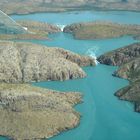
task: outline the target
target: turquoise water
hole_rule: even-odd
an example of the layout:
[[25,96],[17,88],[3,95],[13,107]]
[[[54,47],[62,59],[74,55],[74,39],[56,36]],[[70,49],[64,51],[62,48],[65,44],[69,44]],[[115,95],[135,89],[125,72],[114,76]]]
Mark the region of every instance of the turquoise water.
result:
[[140,19],[139,15],[140,15],[139,13],[124,11],[107,11],[109,12],[103,11],[79,11],[81,12],[75,11],[77,12],[73,12],[55,13],[40,13],[28,15],[24,15],[20,16],[16,15],[11,16],[15,19],[21,19],[36,20],[51,23],[56,24],[65,25],[76,22],[91,21],[95,21],[99,20],[110,21],[123,23],[130,24],[135,24],[140,23]]
[[[99,64],[98,66],[94,67],[87,67],[83,68],[89,76],[83,79],[70,80],[62,82],[56,81],[35,83],[32,85],[63,91],[79,91],[84,95],[83,100],[85,102],[75,107],[80,112],[82,116],[80,125],[76,128],[70,131],[64,132],[57,136],[50,139],[51,140],[125,140],[140,140],[140,134],[139,132],[140,128],[140,114],[133,112],[133,105],[127,102],[121,101],[116,98],[113,94],[119,89],[129,84],[127,80],[125,80],[113,77],[112,74],[117,68],[117,67],[108,66]],[[25,15],[21,16],[13,15],[12,17],[15,19],[33,19],[47,22],[55,24],[64,25],[69,24],[75,22],[84,21],[107,20],[126,23],[140,24],[140,13],[120,11],[107,12],[91,11],[93,12],[86,11],[82,12],[76,12],[54,13],[48,13]],[[134,40],[129,36],[112,39],[98,40],[75,40],[71,35],[62,33],[59,33],[50,35],[51,41],[40,41],[30,40],[33,42],[46,45],[52,47],[61,47],[75,52],[80,54],[93,55],[99,56],[100,55],[111,50],[122,47],[129,44],[136,42],[136,40]],[[0,140],[5,140],[1,138],[0,138]]]

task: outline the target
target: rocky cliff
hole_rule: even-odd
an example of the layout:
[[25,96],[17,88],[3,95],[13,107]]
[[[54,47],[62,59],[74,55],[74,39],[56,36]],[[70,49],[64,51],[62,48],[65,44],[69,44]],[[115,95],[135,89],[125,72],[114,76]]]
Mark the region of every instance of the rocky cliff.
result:
[[103,63],[109,65],[119,66],[125,63],[130,62],[130,60],[134,60],[132,59],[136,58],[140,56],[140,43],[135,43],[133,44],[132,44],[122,48],[116,50],[105,54],[100,56],[98,59],[100,63]]
[[85,72],[80,68],[80,66],[84,66],[95,65],[95,60],[87,56],[81,56],[72,52],[58,48],[48,48],[48,47],[30,43],[13,42],[1,41],[0,44],[0,82],[13,83],[37,81],[56,80],[65,80],[77,78],[82,78],[86,76]]
[[111,65],[119,66],[119,69],[112,75],[117,76],[126,79],[127,79],[130,81],[130,85],[122,89],[115,93],[115,95],[119,97],[120,99],[130,101],[135,103],[135,111],[140,112],[140,43],[135,43],[133,44],[116,50],[105,54],[99,57],[98,60],[99,62],[104,64]]

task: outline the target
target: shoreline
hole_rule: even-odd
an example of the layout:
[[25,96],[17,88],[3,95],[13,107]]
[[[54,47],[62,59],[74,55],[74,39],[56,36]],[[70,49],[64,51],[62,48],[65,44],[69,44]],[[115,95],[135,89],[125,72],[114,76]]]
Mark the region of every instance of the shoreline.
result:
[[140,53],[139,51],[140,47],[140,43],[138,40],[138,42],[128,45],[112,51],[106,52],[108,53],[103,54],[98,57],[98,61],[102,64],[108,65],[111,66],[118,66],[118,68],[113,74],[112,72],[112,76],[127,80],[129,83],[129,85],[122,88],[115,92],[114,95],[118,97],[118,99],[130,102],[134,104],[134,111],[140,113],[140,100],[139,96],[140,92],[140,69],[139,71],[140,63]]
[[75,39],[82,40],[90,40],[103,39],[116,38],[126,36],[131,36],[135,39],[137,40],[139,36],[140,32],[140,25],[138,24],[127,24],[114,22],[102,21],[92,21],[90,22],[85,22],[75,23],[65,26],[63,32],[66,33],[72,34]]
[[[49,138],[50,138],[54,136],[55,137],[57,135],[59,135],[63,132],[59,132],[61,133],[48,137]],[[77,125],[76,127],[78,127]],[[71,130],[70,128],[69,130]],[[67,129],[66,131],[68,131]],[[80,103],[79,102],[79,104],[80,104]],[[80,123],[79,122],[79,124],[80,124]]]
[[126,12],[124,11],[129,12],[139,13],[140,11],[139,9],[139,11],[135,10],[126,10],[112,9],[106,9],[98,8],[90,9],[92,8],[78,9],[78,11],[76,7],[75,9],[60,11],[62,10],[54,11],[49,10],[51,11],[39,11],[26,13],[21,14],[23,13],[12,13],[7,15],[12,16],[16,15],[14,16],[18,15],[16,16],[32,15],[36,14],[51,13],[61,13],[74,12],[78,12],[85,11],[94,12],[98,11],[103,12],[101,11],[106,12],[116,11],[117,13],[118,11],[122,12],[120,11],[124,12],[122,11]]
[[[62,133],[62,132],[70,130],[79,126],[80,122],[81,114],[76,110],[75,106],[81,104],[82,102],[82,94],[78,92],[64,92],[43,88],[37,87],[27,84],[0,84],[0,87],[3,92],[1,97],[2,101],[0,111],[2,114],[1,119],[0,117],[0,122],[4,122],[1,124],[0,131],[0,136],[4,137],[8,139],[12,138],[17,139],[25,139],[25,135],[27,139],[34,139],[39,138],[37,139],[47,138],[47,139]],[[19,123],[20,122],[24,123],[24,125],[18,125]],[[27,131],[31,131],[29,132],[31,133],[26,136]],[[14,122],[9,121],[12,116],[13,121]],[[39,121],[38,119],[38,115],[39,115],[41,119]],[[10,129],[2,129],[5,128],[4,125],[5,126]],[[29,129],[24,129],[27,125]],[[13,126],[13,122],[16,126],[16,127]],[[10,104],[5,104],[5,102],[7,102]],[[38,126],[39,128],[40,132],[38,132]],[[35,130],[36,134],[34,135],[33,136]],[[19,131],[15,131],[17,128]],[[22,106],[19,105],[22,104]]]

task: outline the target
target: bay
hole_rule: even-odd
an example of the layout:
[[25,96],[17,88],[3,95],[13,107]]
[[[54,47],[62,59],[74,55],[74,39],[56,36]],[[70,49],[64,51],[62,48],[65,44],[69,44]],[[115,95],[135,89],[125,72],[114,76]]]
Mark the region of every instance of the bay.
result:
[[[87,67],[83,68],[87,74],[87,77],[82,79],[69,80],[64,82],[56,81],[45,82],[33,83],[34,86],[40,86],[40,87],[63,91],[80,91],[83,95],[83,103],[76,106],[77,111],[78,111],[82,114],[80,125],[76,128],[66,132],[61,133],[61,134],[49,139],[52,140],[125,140],[123,139],[132,140],[139,140],[140,136],[139,129],[140,131],[140,114],[133,112],[133,105],[127,102],[121,101],[116,98],[114,94],[117,90],[129,84],[127,80],[120,79],[112,76],[112,73],[118,68],[99,64],[95,67]],[[128,24],[140,24],[140,13],[125,11],[73,11],[75,12],[53,13],[41,13],[26,15],[12,15],[12,18],[17,19],[25,19],[36,20],[51,23],[59,26],[62,28],[67,25],[72,23],[79,22],[95,21],[100,20],[109,21]],[[111,39],[95,40],[75,40],[70,34],[62,33],[56,33],[49,36],[51,40],[40,41],[34,40],[29,40],[35,43],[44,44],[50,47],[61,47],[72,51],[81,54],[93,56],[98,56],[104,53],[124,46],[138,41],[133,39],[131,36],[126,36],[118,38]],[[0,140],[6,140],[1,137]]]

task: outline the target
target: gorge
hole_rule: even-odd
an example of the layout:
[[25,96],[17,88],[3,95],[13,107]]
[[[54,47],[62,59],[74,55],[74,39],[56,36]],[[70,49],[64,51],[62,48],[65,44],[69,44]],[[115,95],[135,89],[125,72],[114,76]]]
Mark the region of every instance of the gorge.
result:
[[[40,108],[37,107],[43,106],[46,112],[46,105],[50,104],[48,109],[54,109],[50,111],[55,111],[56,115],[60,114],[65,112],[68,116],[72,116],[68,119],[71,123],[80,125],[74,129],[63,133],[55,137],[49,139],[56,140],[70,140],[74,139],[79,140],[103,140],[107,139],[120,140],[124,139],[131,140],[139,140],[140,119],[140,115],[133,110],[133,105],[128,102],[124,102],[117,99],[114,95],[118,90],[125,87],[129,85],[129,82],[126,80],[114,77],[112,75],[117,69],[118,67],[111,66],[107,66],[99,63],[96,67],[86,67],[82,69],[87,73],[87,77],[79,79],[68,80],[63,82],[57,81],[48,81],[36,82],[30,83],[35,86],[34,93],[30,92],[28,93],[32,95],[30,99],[34,101],[28,105],[27,96],[23,97],[24,96],[18,97],[13,93],[14,89],[10,86],[10,95],[14,95],[16,104],[12,104],[12,97],[9,101],[11,109],[19,111],[22,111],[23,114],[29,111],[33,110],[32,113],[37,110],[37,115],[40,111]],[[56,47],[62,47],[63,49],[72,51],[79,54],[78,57],[82,55],[86,55],[94,57],[95,56],[99,57],[101,55],[110,51],[121,48],[125,46],[139,42],[139,40],[135,40],[132,36],[126,36],[114,38],[105,39],[85,40],[77,40],[72,37],[72,35],[65,33],[60,32],[49,35],[50,40],[38,40],[34,39],[28,40],[28,42],[39,44],[48,50],[48,45],[53,51]],[[26,15],[15,15],[11,16],[14,20],[29,19],[33,20],[37,19],[38,21],[45,22],[56,25],[68,25],[77,22],[86,22],[106,19],[111,22],[115,22],[127,24],[140,24],[139,13],[126,11],[78,11],[74,12],[56,13],[41,13]],[[69,103],[65,96],[62,97],[61,102],[62,103],[52,100],[52,95],[46,102],[46,98],[43,98],[44,102],[38,103],[43,100],[41,95],[37,92],[43,93],[43,96],[50,91],[42,88],[53,89],[49,92],[55,92],[54,95],[57,95],[57,101],[61,100],[58,94],[66,92],[70,93],[73,103]],[[80,124],[79,121],[79,113],[75,115],[75,110],[71,108],[75,104],[81,102],[81,97],[79,93],[82,93],[84,102],[74,108],[81,114],[81,119]],[[23,87],[17,87],[23,89],[20,93],[24,94],[24,90],[27,92],[30,91],[32,86],[28,85],[23,85]],[[71,128],[71,124],[68,123],[66,118],[64,122],[58,121],[68,125],[60,128],[66,130],[67,128]],[[32,126],[37,129],[34,131],[38,137],[39,133],[37,135],[38,128],[34,125],[30,125],[31,127],[27,126],[25,122],[25,126],[27,130],[32,130],[30,129]],[[25,102],[21,103],[24,105],[23,108],[18,108],[18,104],[21,102],[20,98],[25,98]],[[7,123],[3,123],[3,127],[9,125],[9,130],[13,129],[9,124],[8,120]],[[39,101],[36,101],[35,93],[40,96]],[[7,92],[6,91],[1,94],[4,100]],[[41,125],[44,124],[44,116],[41,115],[42,119]],[[72,121],[71,117],[77,119],[76,120],[75,123]],[[40,125],[41,130],[47,127]],[[61,125],[53,123],[57,128]],[[56,108],[56,103],[60,108]],[[7,139],[1,137],[0,140]],[[60,92],[53,91],[58,89]],[[27,135],[27,131],[23,131],[25,135],[25,132]],[[1,88],[5,88],[4,84]],[[12,135],[11,131],[7,131]],[[19,118],[18,114],[16,117]],[[44,132],[42,131],[42,132],[44,136]],[[45,101],[47,104],[44,104]],[[29,48],[30,52],[32,52]],[[63,106],[64,108],[60,107]]]

